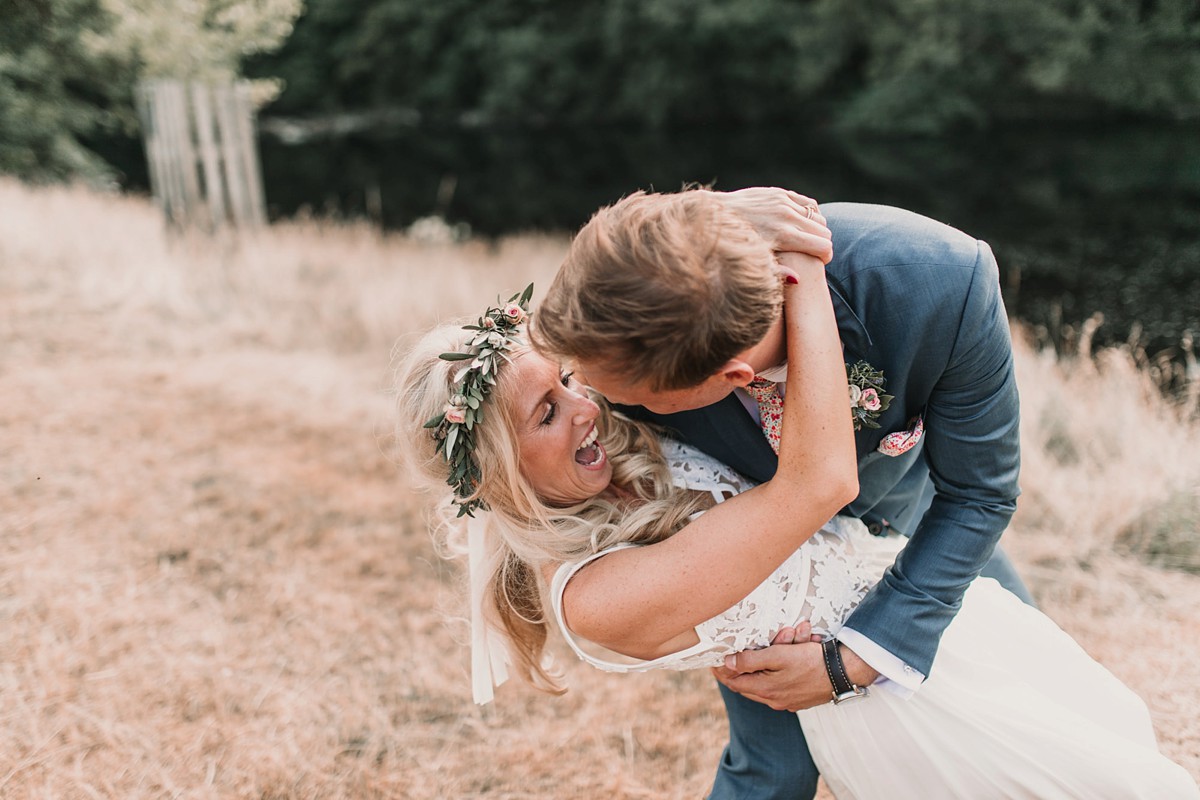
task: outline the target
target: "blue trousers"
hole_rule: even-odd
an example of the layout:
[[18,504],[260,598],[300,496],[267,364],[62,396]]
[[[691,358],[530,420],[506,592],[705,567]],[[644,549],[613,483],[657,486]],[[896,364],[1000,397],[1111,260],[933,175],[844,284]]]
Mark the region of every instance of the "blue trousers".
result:
[[[729,722],[729,742],[722,755],[709,800],[812,800],[817,790],[818,770],[811,756],[796,714],[786,711],[777,711],[720,686]],[[981,574],[995,579],[1027,603],[1034,606],[1031,595],[1005,554],[998,547]]]

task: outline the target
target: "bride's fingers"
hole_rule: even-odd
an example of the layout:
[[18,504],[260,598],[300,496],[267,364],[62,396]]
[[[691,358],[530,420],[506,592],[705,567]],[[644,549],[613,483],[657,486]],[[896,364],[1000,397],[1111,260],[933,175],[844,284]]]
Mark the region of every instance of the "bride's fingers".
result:
[[833,257],[833,250],[831,235],[826,227],[822,217],[820,222],[813,220],[797,221],[795,226],[782,226],[775,231],[773,249],[778,252],[801,252],[818,258],[827,265]]
[[791,644],[803,642],[808,642],[812,640],[811,624],[807,620],[803,620],[794,626],[787,626],[779,630],[771,641],[771,645],[784,644]]
[[811,255],[828,264],[832,257],[832,235],[828,228],[826,220],[813,199],[795,192],[774,187],[753,187],[727,193],[715,193],[727,207],[747,221],[764,240],[777,252],[799,252]]
[[788,644],[795,643],[798,639],[798,633],[796,628],[792,627],[784,627],[771,639],[771,645]]

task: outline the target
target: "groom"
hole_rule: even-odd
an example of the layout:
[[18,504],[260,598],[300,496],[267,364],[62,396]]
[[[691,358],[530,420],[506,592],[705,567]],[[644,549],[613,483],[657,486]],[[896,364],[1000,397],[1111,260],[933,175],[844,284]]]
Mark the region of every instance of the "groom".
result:
[[996,544],[1015,508],[1019,460],[1018,405],[1008,325],[1000,294],[996,261],[987,245],[955,229],[898,208],[844,203],[816,207],[808,198],[778,189],[753,189],[727,194],[696,190],[673,195],[635,195],[598,212],[580,232],[538,311],[533,343],[546,353],[575,362],[585,381],[634,417],[652,421],[758,482],[773,476],[778,461],[759,425],[759,387],[783,383],[788,367],[776,286],[763,259],[740,258],[739,248],[806,251],[823,259],[849,371],[847,403],[855,402],[860,495],[841,513],[861,518],[873,534],[911,537],[894,564],[858,606],[830,646],[805,641],[741,653],[718,672],[730,724],[730,738],[713,787],[712,798],[812,798],[818,777],[794,711],[829,702],[867,702],[860,687],[912,695],[935,667],[938,643],[974,577],[988,573],[1028,602],[1029,595]]

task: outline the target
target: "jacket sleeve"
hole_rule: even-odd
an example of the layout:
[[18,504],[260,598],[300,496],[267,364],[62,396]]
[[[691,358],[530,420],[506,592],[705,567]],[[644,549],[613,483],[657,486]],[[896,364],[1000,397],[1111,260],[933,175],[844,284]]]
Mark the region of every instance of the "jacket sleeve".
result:
[[925,413],[925,453],[935,491],[933,502],[894,564],[853,613],[846,624],[921,673],[928,675],[944,630],[959,609],[965,591],[985,565],[1015,509],[1019,468],[1019,407],[1008,322],[1000,294],[997,265],[989,247],[981,241],[950,358],[932,390]]

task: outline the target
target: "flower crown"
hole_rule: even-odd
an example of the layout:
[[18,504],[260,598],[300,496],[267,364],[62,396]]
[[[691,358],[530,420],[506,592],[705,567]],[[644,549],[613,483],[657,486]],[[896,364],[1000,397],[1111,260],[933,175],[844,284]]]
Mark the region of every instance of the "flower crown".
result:
[[454,503],[459,506],[458,517],[472,516],[475,509],[486,509],[486,504],[481,499],[471,499],[481,479],[481,471],[472,454],[475,448],[474,428],[483,421],[483,406],[496,383],[496,372],[500,359],[511,361],[505,353],[512,344],[526,345],[517,335],[519,327],[528,320],[528,306],[533,290],[532,282],[524,291],[512,296],[505,304],[488,307],[476,324],[463,326],[463,330],[474,332],[464,351],[439,354],[441,360],[469,362],[455,373],[451,393],[445,409],[426,423],[450,467],[447,483],[454,491]]

